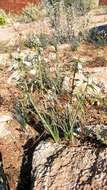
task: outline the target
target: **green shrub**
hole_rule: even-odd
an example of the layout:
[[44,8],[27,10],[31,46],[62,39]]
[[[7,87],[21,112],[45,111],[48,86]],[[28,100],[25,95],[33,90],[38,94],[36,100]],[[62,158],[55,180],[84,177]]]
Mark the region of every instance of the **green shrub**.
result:
[[90,82],[88,76],[84,76],[84,81],[82,82],[85,86],[84,90],[80,91],[76,90],[77,84],[76,75],[80,70],[80,66],[81,64],[79,60],[73,60],[69,65],[69,73],[70,71],[69,77],[71,77],[71,86],[68,90],[65,88],[66,78],[68,78],[68,73],[64,69],[58,55],[57,48],[56,44],[54,49],[56,50],[55,55],[55,60],[53,64],[54,66],[54,74],[51,70],[51,66],[44,56],[44,50],[40,43],[40,39],[36,37],[35,47],[35,51],[29,51],[26,53],[21,52],[17,53],[13,59],[12,70],[13,72],[12,77],[16,80],[17,84],[21,91],[21,95],[18,101],[19,101],[21,117],[24,117],[23,122],[29,122],[32,118],[42,124],[40,125],[38,131],[40,128],[44,128],[45,132],[52,136],[56,142],[64,139],[73,141],[74,137],[78,136],[78,131],[81,131],[81,124],[84,117],[84,108],[87,102],[88,90],[93,88],[93,86]]
[[48,35],[49,34],[41,33],[39,34],[31,33],[30,34],[29,33],[25,42],[25,46],[29,48],[36,48],[37,47],[37,43],[39,43],[39,45],[43,48],[47,47],[49,44],[50,43],[51,43],[50,39]]
[[43,17],[44,13],[44,10],[43,12],[41,7],[34,4],[29,3],[22,11],[20,15],[16,17],[18,18],[16,19],[20,22],[24,22],[27,23],[38,20],[39,19]]
[[0,10],[0,25],[5,25],[7,22],[7,17],[6,13],[2,10]]
[[[84,113],[84,109],[86,105],[87,101],[87,96],[90,96],[89,89],[94,91],[93,83],[90,83],[89,76],[84,74],[84,80],[80,81],[77,80],[76,76],[81,70],[81,64],[80,60],[73,59],[67,66],[67,72],[65,69],[64,65],[61,60],[58,50],[58,45],[60,41],[60,33],[58,29],[60,29],[59,23],[60,23],[57,16],[61,17],[56,6],[52,8],[55,8],[54,17],[55,30],[51,39],[45,34],[39,34],[41,35],[33,34],[29,35],[25,43],[26,47],[33,48],[33,50],[28,50],[28,53],[19,52],[13,57],[13,61],[12,68],[13,73],[11,77],[15,79],[18,86],[20,88],[21,94],[18,101],[19,101],[21,117],[24,117],[24,123],[29,121],[33,119],[38,123],[38,129],[43,128],[45,132],[52,136],[52,137],[56,142],[64,139],[73,141],[74,137],[79,135],[78,134],[81,130],[81,124],[85,116]],[[76,37],[74,31],[74,22],[75,20],[77,25],[77,18],[79,18],[79,14],[75,16],[75,9],[64,9],[69,12],[64,12],[68,26],[68,30],[69,40],[72,46],[76,42]],[[52,52],[53,60],[45,59],[45,51],[50,43],[53,47],[54,51]],[[81,82],[85,87],[83,91],[78,90],[78,83]],[[69,88],[68,80],[70,80],[70,86]]]
[[54,36],[56,36],[58,42],[61,43],[68,43],[71,45],[72,49],[76,50],[79,46],[81,40],[83,40],[85,36],[84,34],[88,24],[90,20],[90,18],[88,14],[89,8],[83,6],[81,0],[76,0],[68,1],[70,0],[67,0],[63,1],[52,1],[52,4],[46,4],[46,8],[49,19],[52,26],[53,29],[54,27]]
[[0,16],[0,25],[2,25],[6,24],[6,22],[5,18],[1,15]]

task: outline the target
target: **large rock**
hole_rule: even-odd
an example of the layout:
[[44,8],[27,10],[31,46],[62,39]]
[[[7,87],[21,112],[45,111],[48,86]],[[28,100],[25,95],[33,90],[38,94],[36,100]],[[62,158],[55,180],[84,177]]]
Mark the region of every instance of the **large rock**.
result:
[[107,91],[107,73],[106,75],[107,71],[107,67],[99,67],[101,66],[97,67],[89,68],[88,67],[84,69],[86,71],[84,72],[89,72],[90,73],[93,80],[100,88],[101,89],[104,91],[105,94]]
[[101,25],[93,28],[89,31],[90,33],[90,40],[96,42],[98,44],[102,44],[100,45],[107,44],[107,24],[104,25]]
[[106,190],[107,188],[107,148],[99,148],[84,146],[76,147],[70,146],[72,147],[67,147],[64,145],[59,145],[55,143],[47,142],[41,142],[35,150],[34,153],[33,157],[32,174],[32,189],[35,190],[49,189],[50,190],[69,190],[67,189],[74,190],[92,190],[90,189],[99,190]]
[[[21,125],[14,119],[10,113],[4,113],[0,114],[0,152],[2,156],[3,164],[4,168],[4,173],[7,179],[9,186],[11,190],[15,190],[18,185],[20,182],[20,178],[23,161],[24,156],[25,152],[24,147],[27,143],[28,141],[32,139],[32,143],[36,136],[37,135],[35,132],[30,126],[26,126],[26,128],[21,128]],[[32,146],[32,144],[29,144],[29,147],[26,146],[26,150]]]

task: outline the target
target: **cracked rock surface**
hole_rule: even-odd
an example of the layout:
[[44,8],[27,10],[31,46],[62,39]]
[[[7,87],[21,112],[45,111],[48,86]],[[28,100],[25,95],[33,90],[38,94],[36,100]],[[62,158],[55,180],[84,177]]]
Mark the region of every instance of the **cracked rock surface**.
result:
[[70,146],[72,147],[67,147],[64,145],[59,145],[55,143],[49,142],[41,142],[36,148],[33,155],[32,172],[32,189],[35,190],[49,189],[50,190],[106,190],[107,188],[107,148],[101,147],[84,146],[76,147]]
[[[0,155],[2,155],[4,174],[8,182],[8,184],[10,188],[10,190],[15,190],[17,186],[20,181],[21,169],[23,160],[24,152],[24,145],[26,145],[27,141],[31,139],[35,139],[36,135],[35,131],[29,126],[27,126],[26,131],[24,128],[23,131],[19,122],[15,119],[14,119],[10,113],[0,113]],[[1,169],[0,171],[1,173]]]

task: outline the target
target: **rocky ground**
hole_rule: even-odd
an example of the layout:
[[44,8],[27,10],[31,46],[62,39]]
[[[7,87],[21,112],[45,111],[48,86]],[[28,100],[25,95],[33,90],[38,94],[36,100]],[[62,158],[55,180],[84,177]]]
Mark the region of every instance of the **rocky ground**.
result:
[[102,147],[98,147],[86,145],[78,147],[59,145],[48,142],[41,142],[36,148],[33,155],[32,181],[33,188],[34,190],[47,189],[51,190],[55,189],[62,190],[68,190],[66,189],[73,190],[102,190],[100,189],[106,190],[107,188],[107,173],[106,175],[107,169],[107,148]]
[[[52,32],[47,25],[47,20],[44,24],[40,22],[27,24],[15,24],[12,26],[0,28],[0,99],[0,154],[1,154],[3,167],[2,178],[4,175],[5,186],[9,187],[12,190],[18,189],[19,190],[28,190],[26,189],[39,190],[45,189],[54,190],[99,190],[107,190],[107,149],[106,145],[99,142],[103,139],[96,140],[93,135],[95,126],[99,123],[105,126],[103,133],[105,134],[106,141],[107,123],[106,104],[104,109],[94,107],[89,108],[86,115],[87,119],[87,124],[91,125],[92,136],[88,137],[85,141],[77,145],[73,145],[64,143],[60,144],[54,143],[48,138],[45,142],[32,127],[28,125],[26,128],[22,128],[20,123],[17,120],[13,114],[13,106],[19,93],[19,92],[14,82],[10,82],[9,80],[11,73],[9,69],[11,64],[11,60],[10,56],[11,52],[16,50],[19,44],[20,36],[24,39],[29,32],[37,31],[38,32],[43,31],[49,34]],[[72,58],[78,58],[87,63],[84,68],[84,70],[90,72],[93,78],[100,86],[101,89],[103,85],[103,92],[107,93],[107,54],[107,45],[103,46],[97,46],[85,42],[80,44],[80,46],[76,52],[71,55],[68,44],[61,45],[58,50],[62,60],[66,64]],[[92,26],[107,22],[107,15],[96,16],[93,16]],[[48,48],[47,52],[47,56],[52,53]],[[3,189],[1,185],[2,181],[0,178],[0,188]]]

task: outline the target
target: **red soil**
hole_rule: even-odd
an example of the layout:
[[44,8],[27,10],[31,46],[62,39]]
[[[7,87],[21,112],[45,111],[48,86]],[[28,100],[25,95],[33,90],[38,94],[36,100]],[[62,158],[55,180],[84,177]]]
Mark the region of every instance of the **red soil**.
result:
[[107,5],[107,0],[100,0],[100,4],[105,5]]
[[10,11],[17,12],[17,13],[21,11],[23,7],[24,8],[28,3],[36,3],[37,4],[41,1],[39,0],[0,0],[0,8],[5,10],[9,12]]
[[[23,7],[24,8],[28,3],[36,3],[37,4],[41,2],[41,0],[0,0],[0,8],[5,10],[9,12],[10,11],[17,12],[17,13],[21,11]],[[100,0],[100,4],[103,5],[107,5],[107,0]]]

